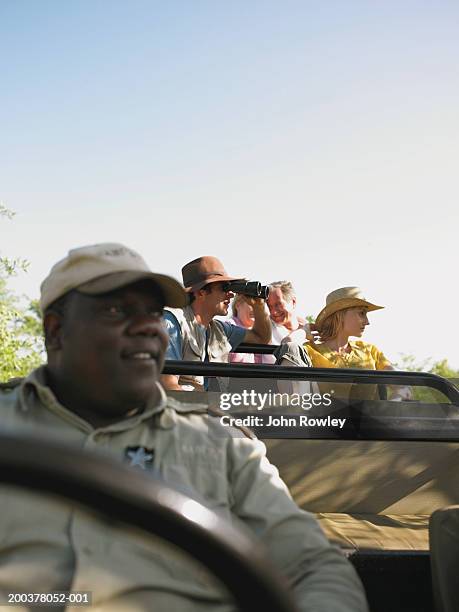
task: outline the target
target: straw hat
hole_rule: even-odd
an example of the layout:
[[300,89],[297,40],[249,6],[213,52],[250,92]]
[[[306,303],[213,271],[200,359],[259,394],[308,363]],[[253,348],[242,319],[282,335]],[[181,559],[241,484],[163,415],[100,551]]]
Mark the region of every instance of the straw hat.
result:
[[228,275],[222,263],[218,258],[211,256],[203,256],[186,264],[182,269],[182,273],[183,283],[187,292],[196,291],[200,289],[208,283],[237,280],[241,280],[241,277],[233,277]]
[[316,319],[316,326],[320,327],[327,317],[341,310],[356,307],[365,307],[368,311],[372,311],[384,308],[383,306],[379,306],[371,303],[365,299],[359,287],[344,287],[335,290],[328,294],[326,300],[326,305],[320,312]]

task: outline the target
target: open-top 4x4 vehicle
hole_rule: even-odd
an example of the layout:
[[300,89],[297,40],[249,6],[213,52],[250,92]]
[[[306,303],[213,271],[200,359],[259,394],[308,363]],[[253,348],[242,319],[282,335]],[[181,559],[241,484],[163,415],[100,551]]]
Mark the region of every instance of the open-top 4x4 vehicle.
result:
[[[429,519],[434,511],[459,502],[459,388],[453,382],[432,374],[407,372],[303,368],[268,365],[217,364],[186,362],[167,362],[165,373],[206,376],[208,392],[170,392],[177,398],[207,403],[224,424],[247,425],[265,442],[269,459],[276,466],[299,506],[315,514],[329,539],[339,545],[355,566],[363,582],[372,612],[430,612],[434,610],[429,545]],[[273,347],[246,345],[237,351],[269,353]]]
[[[449,603],[444,594],[453,582],[446,573],[439,577],[435,563],[432,582],[428,520],[434,511],[459,502],[459,387],[449,381],[431,374],[388,371],[371,371],[187,362],[166,362],[164,373],[205,377],[207,392],[180,391],[170,392],[175,399],[207,405],[209,412],[225,426],[236,425],[235,435],[251,435],[237,428],[247,426],[266,442],[269,460],[277,467],[299,506],[315,514],[329,539],[338,545],[355,566],[365,587],[372,612],[434,612],[434,598],[440,610],[449,611],[458,589],[454,580]],[[207,565],[233,594],[240,610],[263,609],[284,612],[295,608],[257,546],[217,516],[185,496],[109,460],[54,447],[48,443],[19,440],[3,436],[0,448],[0,480],[65,496],[83,502],[113,520],[126,522],[160,536]],[[273,347],[242,347],[243,351],[271,352]]]

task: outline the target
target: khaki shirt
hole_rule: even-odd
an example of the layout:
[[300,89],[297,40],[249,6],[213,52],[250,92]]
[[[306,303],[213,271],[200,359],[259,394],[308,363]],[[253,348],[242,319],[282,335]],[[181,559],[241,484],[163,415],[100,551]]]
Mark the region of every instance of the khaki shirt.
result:
[[[241,521],[264,543],[273,562],[293,583],[301,611],[358,612],[367,609],[361,584],[351,565],[326,539],[313,516],[299,509],[292,500],[275,467],[267,461],[263,444],[220,426],[218,420],[207,415],[203,405],[180,403],[163,395],[159,404],[148,406],[143,413],[106,427],[96,428],[60,405],[46,383],[46,369],[41,367],[14,389],[0,389],[0,422],[3,429],[49,436],[76,446],[102,452],[124,461],[128,447],[139,446],[154,450],[154,468],[167,482],[206,499],[209,507],[219,510],[234,522]],[[103,612],[113,611],[198,612],[205,611],[226,612],[235,608],[200,566],[185,563],[174,547],[156,538],[138,535],[119,529],[86,511],[53,499],[6,486],[0,489],[0,594],[4,603],[7,592],[38,592],[62,590],[92,592],[92,610]],[[89,608],[67,606],[67,610],[82,611]],[[29,608],[16,606],[15,611]]]

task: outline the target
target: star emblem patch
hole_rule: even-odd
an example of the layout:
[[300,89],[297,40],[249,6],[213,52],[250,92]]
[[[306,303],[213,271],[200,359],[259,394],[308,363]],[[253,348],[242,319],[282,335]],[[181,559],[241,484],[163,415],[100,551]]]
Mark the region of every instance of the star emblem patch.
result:
[[128,462],[131,467],[137,467],[143,470],[150,469],[152,468],[154,459],[154,449],[147,449],[146,447],[138,446],[133,446],[125,448],[125,458]]

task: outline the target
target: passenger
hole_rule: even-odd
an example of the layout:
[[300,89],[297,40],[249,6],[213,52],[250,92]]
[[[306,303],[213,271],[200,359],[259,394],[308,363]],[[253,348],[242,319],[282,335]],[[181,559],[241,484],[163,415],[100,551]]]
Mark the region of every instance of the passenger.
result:
[[[227,321],[232,324],[247,329],[252,329],[255,321],[253,309],[242,294],[236,294],[231,304],[232,312],[232,317]],[[229,357],[229,363],[248,363],[252,364],[257,363],[263,363],[263,355],[250,353],[238,353],[230,352]]]
[[[216,257],[203,256],[185,265],[182,269],[183,284],[190,297],[190,305],[180,309],[168,309],[164,316],[169,337],[169,344],[166,357],[172,360],[186,360],[206,362],[228,362],[229,352],[243,342],[267,344],[271,336],[269,318],[265,310],[263,298],[244,297],[253,310],[254,318],[253,328],[249,330],[214,318],[227,315],[230,301],[235,295],[230,291],[225,290],[225,282],[236,279],[228,275],[221,262]],[[191,376],[162,375],[162,383],[167,390],[203,390],[207,387],[203,377]]]
[[306,346],[314,367],[357,368],[361,369],[380,370],[393,369],[391,363],[377,347],[361,340],[351,341],[349,337],[356,337],[361,338],[369,321],[366,313],[384,308],[365,300],[359,287],[344,287],[331,292],[326,299],[326,305],[317,316],[315,325],[320,337],[320,343],[311,340]]
[[[270,291],[267,303],[269,309],[272,328],[272,345],[283,345],[275,351],[272,362],[279,365],[307,367],[312,366],[311,360],[306,352],[301,346],[311,332],[310,327],[306,320],[296,314],[296,293],[291,281],[278,281],[270,284]],[[291,385],[284,383],[280,383],[281,390],[291,389]],[[289,346],[285,346],[288,341]]]
[[[228,307],[235,293],[225,290],[225,283],[237,278],[228,275],[220,260],[215,257],[204,256],[190,262],[182,268],[183,285],[190,296],[190,305],[179,309],[168,309],[164,314],[169,340],[166,358],[175,360],[228,362],[228,357],[231,350],[243,342],[255,344],[267,344],[271,336],[269,318],[265,310],[264,300],[245,296],[245,300],[253,309],[254,323],[250,330],[214,318],[228,314]],[[177,376],[170,374],[162,376],[162,383],[167,390],[194,390],[202,391],[207,388],[207,383],[202,376]]]
[[[320,312],[315,321],[315,327],[320,337],[320,343],[309,335],[309,341],[304,346],[309,356],[313,367],[324,368],[352,368],[374,370],[394,370],[390,362],[376,346],[360,340],[351,341],[349,337],[356,337],[360,338],[369,322],[367,313],[384,308],[365,300],[359,287],[343,287],[331,292],[326,299],[326,305]],[[392,387],[391,400],[411,399],[412,394],[409,387]],[[298,331],[284,340],[300,342],[300,336]],[[364,384],[359,391],[364,391]],[[305,331],[302,337],[304,339]]]
[[[71,250],[66,258],[56,264],[40,288],[48,362],[11,388],[0,387],[0,425],[3,431],[36,432],[81,448],[89,448],[134,465],[133,448],[144,453],[143,469],[156,471],[168,482],[206,499],[211,507],[217,507],[232,521],[241,521],[267,548],[267,554],[291,585],[302,612],[362,612],[367,610],[363,588],[351,564],[327,540],[313,516],[297,508],[275,468],[266,460],[264,444],[223,426],[199,404],[177,402],[167,397],[159,381],[168,340],[162,321],[163,306],[184,307],[186,295],[177,280],[151,272],[139,254],[119,244],[102,244]],[[170,557],[160,547],[113,529],[109,523],[86,511],[73,509],[55,499],[38,499],[27,491],[18,491],[2,497],[0,556],[0,593],[82,590],[92,592],[92,606],[100,612],[127,610],[165,612],[186,610],[190,612],[224,612],[232,608],[215,584],[185,567],[176,554]],[[219,434],[209,435],[210,424]]]
[[279,345],[284,337],[304,326],[306,321],[296,314],[296,294],[291,281],[278,281],[270,284],[270,290],[267,303],[269,309],[272,328],[272,344]]
[[[294,331],[301,328],[306,324],[305,320],[297,316],[295,311],[296,303],[296,296],[291,281],[278,281],[269,285],[269,295],[266,302],[270,313],[271,333],[271,340],[270,344],[277,345],[281,344],[283,338],[287,336]],[[244,305],[240,297],[236,296],[232,304],[233,314],[235,309],[241,314],[228,320],[232,323],[250,329],[253,325],[253,314],[250,313],[250,305]],[[242,353],[233,353],[229,355],[231,362],[275,364],[276,359],[274,356],[269,354],[261,355]],[[241,316],[244,321],[242,323]]]
[[[253,378],[240,378],[232,377],[224,380],[220,384],[221,388],[225,384],[225,390],[232,393],[241,393],[253,390],[257,393],[268,393],[269,390],[276,392],[278,388],[272,379],[255,377]],[[231,305],[233,315],[228,321],[229,323],[250,329],[253,327],[254,319],[253,308],[241,294],[236,294]],[[229,363],[258,364],[275,364],[275,357],[270,354],[230,352],[229,357]],[[257,404],[249,409],[257,410]]]

